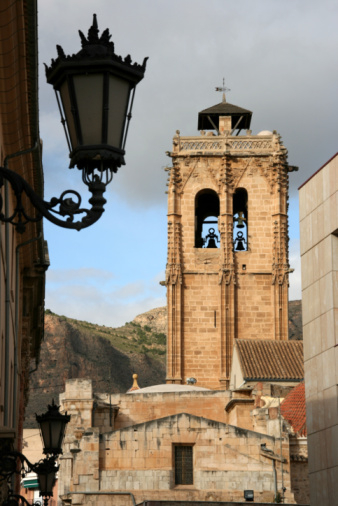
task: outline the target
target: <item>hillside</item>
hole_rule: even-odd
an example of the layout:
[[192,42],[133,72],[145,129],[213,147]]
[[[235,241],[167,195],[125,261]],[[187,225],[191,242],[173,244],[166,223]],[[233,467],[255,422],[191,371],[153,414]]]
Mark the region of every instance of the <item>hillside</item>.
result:
[[[125,392],[132,386],[132,373],[138,373],[140,387],[142,387],[165,382],[165,348],[167,320],[166,307],[152,310],[137,316],[134,320],[118,328],[111,328],[56,315],[47,310],[45,316],[45,338],[42,344],[38,369],[31,368],[29,401],[26,411],[25,427],[35,427],[35,413],[43,413],[53,397],[58,403],[58,396],[64,389],[65,380],[73,378],[92,378],[94,390],[98,392]],[[289,305],[289,331],[290,339],[302,339],[301,301],[291,301]]]

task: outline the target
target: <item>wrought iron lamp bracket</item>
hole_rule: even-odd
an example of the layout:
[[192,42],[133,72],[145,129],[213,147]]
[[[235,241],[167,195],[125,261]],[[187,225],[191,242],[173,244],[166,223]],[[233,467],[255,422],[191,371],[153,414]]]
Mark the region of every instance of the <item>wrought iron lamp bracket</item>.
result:
[[[15,504],[24,504],[30,506],[41,506],[41,501],[36,502],[31,505],[23,496],[14,493],[10,485],[12,476],[16,474],[24,478],[27,473],[32,471],[39,475],[46,475],[50,473],[55,473],[59,470],[59,466],[56,463],[56,456],[51,456],[41,460],[35,464],[32,464],[22,453],[12,450],[14,451],[0,452],[0,481],[7,481],[9,488],[7,498],[2,505],[7,506],[12,506]],[[48,496],[44,500],[44,504],[48,504]]]
[[34,464],[33,464],[20,452],[13,450],[6,452],[0,452],[0,481],[7,480],[14,474],[19,474],[23,477],[28,472],[32,471],[38,474],[47,474],[54,471],[57,472],[59,468],[56,464],[56,457],[54,456],[47,457]]
[[[74,190],[67,190],[62,193],[59,198],[53,197],[49,202],[44,200],[36,194],[29,184],[17,173],[5,167],[0,167],[0,191],[6,179],[11,185],[16,200],[16,204],[11,215],[7,217],[2,211],[4,202],[0,192],[0,220],[14,225],[19,233],[24,233],[27,223],[40,221],[44,217],[53,223],[64,228],[79,230],[89,227],[99,219],[104,211],[103,207],[107,200],[102,196],[107,186],[102,180],[102,175],[93,175],[90,181],[86,181],[89,191],[93,194],[89,201],[92,206],[89,210],[81,207],[82,200],[80,194]],[[36,208],[38,212],[36,216],[30,216],[24,206],[23,195],[27,196],[32,205]],[[74,221],[75,216],[85,214],[80,221]],[[66,217],[65,221],[58,217]]]

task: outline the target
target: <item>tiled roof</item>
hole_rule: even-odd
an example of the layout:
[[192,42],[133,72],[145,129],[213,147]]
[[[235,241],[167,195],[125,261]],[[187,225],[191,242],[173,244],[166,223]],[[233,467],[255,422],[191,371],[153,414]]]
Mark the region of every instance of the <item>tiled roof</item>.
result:
[[305,387],[303,381],[293,389],[291,391],[284,400],[281,405],[281,413],[284,418],[292,427],[295,433],[300,436],[307,436],[306,421],[305,392]]
[[278,381],[301,381],[304,377],[303,354],[303,343],[300,341],[285,341],[263,340],[246,340],[238,339],[234,342],[238,352],[243,376],[246,381],[253,380],[258,380],[267,381],[271,380]]

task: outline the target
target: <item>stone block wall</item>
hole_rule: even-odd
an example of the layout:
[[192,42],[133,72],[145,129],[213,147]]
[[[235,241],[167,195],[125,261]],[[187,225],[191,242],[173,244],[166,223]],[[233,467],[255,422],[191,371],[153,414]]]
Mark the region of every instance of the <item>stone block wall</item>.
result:
[[121,429],[132,425],[141,423],[170,415],[178,414],[184,412],[199,416],[203,413],[203,417],[219,421],[224,423],[228,421],[227,419],[228,415],[225,411],[225,406],[230,399],[231,392],[227,391],[196,391],[192,390],[193,391],[164,393],[163,392],[147,394],[138,393],[128,394],[112,394],[111,399],[113,404],[119,407],[119,413],[115,421],[115,429]]
[[[274,474],[271,460],[261,455],[261,444],[266,443],[267,447],[278,454],[279,448],[275,438],[189,415],[181,414],[123,429],[115,432],[102,435],[100,448],[101,460],[101,490],[107,489],[120,490],[127,489],[133,492],[138,499],[146,497],[159,497],[159,490],[162,500],[186,496],[200,500],[207,500],[211,493],[216,500],[233,500],[242,498],[244,489],[255,489],[255,497],[271,501],[274,493]],[[175,486],[174,479],[173,448],[177,444],[193,445],[194,485]],[[289,489],[289,470],[286,464],[284,470],[284,482]],[[277,461],[278,479],[280,480],[280,465]],[[282,451],[288,453],[288,445]]]
[[[236,335],[242,339],[273,339],[275,335],[274,320],[275,307],[273,302],[274,300],[274,288],[272,285],[272,278],[271,274],[257,274],[240,272],[241,268],[239,268],[236,291],[238,302],[235,315]],[[251,254],[247,251],[242,259],[248,270]],[[236,258],[239,260],[237,253]]]
[[218,281],[218,273],[208,273],[210,272],[191,275],[186,274],[184,278],[183,295],[183,304],[184,308],[183,319],[182,362],[183,374],[184,378],[194,377],[197,381],[197,385],[215,389],[219,388],[219,379],[221,375],[220,365],[221,343],[220,332],[221,334],[220,317],[220,287]]

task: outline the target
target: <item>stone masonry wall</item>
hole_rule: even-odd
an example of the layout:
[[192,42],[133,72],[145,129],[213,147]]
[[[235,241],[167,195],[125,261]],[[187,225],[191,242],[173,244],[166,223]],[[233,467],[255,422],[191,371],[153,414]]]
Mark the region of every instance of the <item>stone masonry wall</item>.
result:
[[[228,414],[225,411],[225,406],[230,399],[230,391],[196,391],[192,390],[191,392],[183,392],[140,394],[136,393],[132,394],[112,394],[111,399],[112,403],[119,407],[119,413],[115,421],[114,429],[121,429],[136,424],[167,416],[185,412],[199,416],[203,410],[203,417],[221,422],[226,423]],[[104,397],[101,398],[108,400],[108,396]]]
[[183,321],[182,360],[184,382],[186,382],[186,378],[193,377],[197,380],[197,386],[202,386],[215,389],[219,388],[219,379],[221,375],[220,364],[219,358],[221,353],[220,324],[220,287],[218,283],[218,274],[200,273],[202,274],[185,275],[184,279],[183,298],[183,304],[184,308]]
[[[274,438],[190,415],[181,414],[102,435],[100,448],[101,476],[100,490],[131,490],[139,501],[159,497],[159,490],[161,499],[184,498],[188,492],[189,499],[206,500],[212,496],[214,500],[242,500],[244,489],[254,489],[256,499],[270,501],[274,496],[274,476],[271,460],[260,454],[261,443],[266,443],[268,448],[278,453]],[[175,486],[173,466],[173,449],[176,444],[189,444],[193,446],[194,484],[190,486]],[[287,479],[288,471],[287,465],[284,470],[284,481],[288,487]]]

